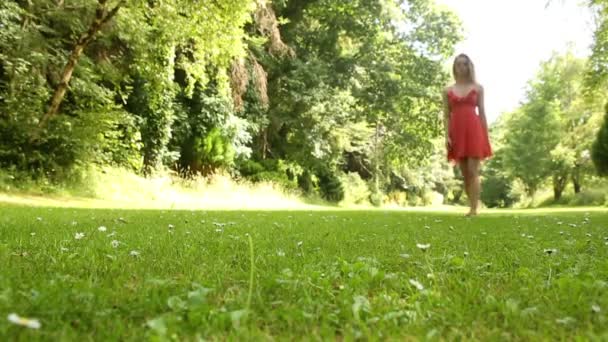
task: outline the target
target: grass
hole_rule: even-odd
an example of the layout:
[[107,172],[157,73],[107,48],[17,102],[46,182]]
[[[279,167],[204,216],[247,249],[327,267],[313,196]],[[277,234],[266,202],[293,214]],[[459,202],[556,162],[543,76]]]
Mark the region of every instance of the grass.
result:
[[[608,213],[604,211],[498,211],[470,220],[453,213],[402,211],[225,211],[82,209],[4,205],[0,209],[0,266],[0,337],[4,340],[30,341],[43,340],[231,340],[235,339],[288,340],[381,339],[396,340],[608,340]],[[41,329],[30,329],[9,323],[6,318],[10,312],[40,320]],[[425,252],[416,244],[431,244]],[[75,239],[75,233],[84,233],[83,239]]]

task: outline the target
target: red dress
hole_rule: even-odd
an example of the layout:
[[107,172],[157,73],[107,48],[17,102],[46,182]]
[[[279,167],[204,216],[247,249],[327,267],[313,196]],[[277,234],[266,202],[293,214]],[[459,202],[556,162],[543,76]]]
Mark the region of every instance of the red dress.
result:
[[450,89],[447,95],[451,111],[450,116],[448,132],[451,142],[451,147],[448,151],[448,160],[458,162],[464,158],[471,158],[484,159],[492,156],[492,152],[487,132],[483,127],[480,119],[476,112],[478,94],[476,89],[472,89],[466,96],[462,97],[457,95]]

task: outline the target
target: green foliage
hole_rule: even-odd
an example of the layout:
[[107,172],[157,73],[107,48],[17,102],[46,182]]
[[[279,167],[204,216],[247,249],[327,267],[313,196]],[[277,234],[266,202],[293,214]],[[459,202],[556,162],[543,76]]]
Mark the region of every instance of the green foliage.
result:
[[[237,162],[237,167],[240,175],[253,182],[270,182],[278,185],[288,190],[295,190],[298,188],[300,176],[303,176],[303,170],[299,165],[281,160],[267,159],[260,162],[252,160],[241,160]],[[304,191],[310,194],[313,190],[314,185],[311,184],[309,191]]]
[[341,174],[339,178],[344,190],[344,200],[343,200],[345,204],[367,204],[370,200],[371,193],[367,183],[360,177],[358,173],[354,173],[350,172],[352,173]]
[[220,168],[232,166],[234,161],[235,153],[229,140],[223,135],[219,129],[215,128],[206,134],[204,138],[199,137],[195,138],[194,145],[195,162],[199,163],[213,169],[220,169]]
[[[512,114],[506,124],[504,138],[505,165],[511,176],[520,179],[524,185],[529,196],[534,194],[546,177],[553,176],[555,196],[559,197],[571,173],[577,165],[576,156],[589,146],[588,141],[581,141],[579,132],[589,120],[591,112],[582,99],[582,78],[584,62],[568,54],[561,56],[557,55],[542,64],[536,78],[530,81],[526,102],[516,113]],[[561,139],[561,145],[557,145]]]
[[[71,3],[9,0],[0,4],[0,109],[4,116],[0,117],[0,167],[12,167],[44,177],[61,178],[72,170],[86,169],[88,164],[123,167],[146,174],[168,167],[185,175],[191,173],[211,174],[221,169],[230,173],[240,168],[234,161],[250,158],[262,164],[269,159],[291,165],[252,170],[245,177],[296,184],[305,192],[339,202],[345,195],[340,179],[342,172],[358,174],[360,185],[373,179],[374,197],[381,200],[390,185],[390,174],[402,167],[424,162],[433,147],[429,141],[439,134],[440,91],[449,76],[443,69],[443,61],[453,53],[453,47],[460,38],[460,25],[454,15],[434,6],[431,0],[409,1],[358,0],[349,2],[328,1],[277,1],[265,5],[259,0],[237,0],[192,2],[188,0],[107,2],[109,7],[121,4],[116,16],[99,31],[78,60],[60,111],[43,130],[39,141],[31,145],[31,132],[35,131],[78,37],[89,29],[99,2],[92,0],[78,0]],[[232,105],[235,90],[242,91],[243,107]],[[246,89],[235,89],[237,75],[247,79]],[[242,60],[247,70],[239,74],[235,68]],[[275,50],[282,38],[283,54]]]
[[326,168],[322,167],[317,171],[318,185],[321,196],[325,199],[331,202],[339,202],[345,199],[345,192],[344,187],[340,178],[336,173]]
[[591,155],[592,160],[599,175],[604,176],[608,176],[608,103],[605,109],[605,115],[601,126],[597,133],[595,140],[593,144]]
[[589,59],[589,63],[586,80],[587,86],[592,89],[601,89],[605,88],[608,77],[608,1],[604,0],[587,0],[588,4],[595,13],[596,17],[596,23],[592,48],[592,53]]
[[500,208],[509,207],[516,203],[520,199],[513,193],[513,179],[506,174],[504,166],[504,156],[501,150],[495,150],[494,155],[483,167],[481,200],[487,207],[491,208],[500,207]]

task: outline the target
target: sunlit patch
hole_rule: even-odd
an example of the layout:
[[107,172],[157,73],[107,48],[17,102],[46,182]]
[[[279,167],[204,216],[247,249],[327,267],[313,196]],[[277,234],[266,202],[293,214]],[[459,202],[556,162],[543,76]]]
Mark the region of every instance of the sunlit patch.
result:
[[38,329],[42,326],[39,320],[22,317],[14,313],[12,313],[8,315],[8,321],[14,324],[22,326],[33,329]]

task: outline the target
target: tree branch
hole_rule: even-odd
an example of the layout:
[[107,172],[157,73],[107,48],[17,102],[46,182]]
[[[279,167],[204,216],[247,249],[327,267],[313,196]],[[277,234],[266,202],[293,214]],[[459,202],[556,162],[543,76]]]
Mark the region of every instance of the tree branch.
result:
[[96,11],[96,15],[87,32],[83,33],[77,41],[73,49],[63,70],[60,81],[56,87],[50,102],[48,109],[39,122],[37,129],[32,136],[32,140],[36,140],[40,132],[48,123],[51,118],[57,114],[66,92],[74,70],[76,65],[84,50],[96,36],[101,29],[103,25],[113,18],[124,4],[124,0],[118,3],[113,9],[108,12],[106,6],[108,0],[98,0],[98,5]]

